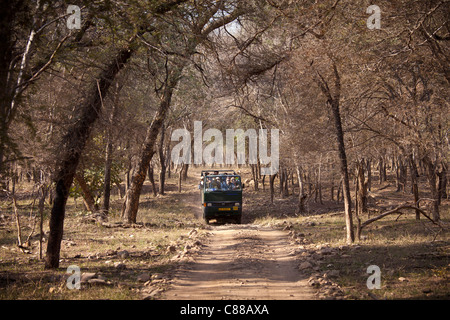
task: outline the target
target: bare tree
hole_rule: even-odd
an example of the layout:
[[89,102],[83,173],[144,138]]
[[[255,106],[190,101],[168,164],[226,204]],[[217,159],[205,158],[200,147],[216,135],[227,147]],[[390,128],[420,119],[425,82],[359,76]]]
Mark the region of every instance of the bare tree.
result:
[[347,158],[344,140],[344,133],[342,127],[342,122],[339,108],[341,91],[341,79],[335,62],[333,60],[332,64],[334,79],[334,90],[331,89],[326,79],[316,70],[317,75],[316,82],[327,99],[327,104],[331,109],[334,121],[339,155],[340,167],[343,183],[343,189],[346,227],[347,233],[347,242],[350,243],[354,242],[353,221],[351,207],[352,205],[350,193],[350,183],[349,178]]
[[[155,146],[158,134],[159,134],[168,113],[174,89],[177,86],[184,69],[200,44],[207,40],[208,35],[215,30],[231,22],[237,18],[243,13],[243,9],[233,3],[228,3],[228,1],[220,1],[213,3],[206,11],[203,6],[186,8],[190,13],[190,17],[175,18],[175,23],[184,23],[190,30],[190,34],[179,34],[175,29],[173,37],[187,37],[186,45],[180,40],[181,44],[181,48],[174,48],[177,52],[177,61],[170,60],[166,47],[170,44],[158,42],[154,44],[149,43],[150,40],[143,40],[153,51],[156,46],[161,46],[158,52],[162,53],[163,65],[165,70],[163,79],[160,86],[156,88],[160,95],[160,103],[157,112],[148,128],[135,171],[126,198],[124,215],[124,219],[129,223],[136,223],[140,195],[146,176],[150,162],[155,152]],[[224,15],[217,16],[220,11]]]
[[118,52],[91,86],[90,90],[87,92],[85,101],[78,108],[80,114],[79,121],[69,129],[62,141],[62,147],[58,159],[57,168],[54,179],[56,184],[55,197],[50,218],[50,231],[47,248],[46,259],[46,268],[57,268],[59,265],[59,258],[61,242],[62,238],[66,204],[69,193],[78,164],[85,145],[89,137],[92,126],[100,114],[102,105],[101,100],[106,94],[114,78],[125,65],[128,60],[131,56],[133,51],[132,47],[127,47]]

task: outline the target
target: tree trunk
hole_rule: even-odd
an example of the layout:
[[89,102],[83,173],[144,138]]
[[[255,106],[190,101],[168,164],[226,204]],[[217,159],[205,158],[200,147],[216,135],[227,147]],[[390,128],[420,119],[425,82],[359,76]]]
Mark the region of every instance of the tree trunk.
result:
[[343,198],[342,193],[342,179],[341,179],[338,184],[338,187],[336,199],[336,203],[339,203],[341,198]]
[[387,180],[386,168],[386,164],[383,157],[380,157],[379,160],[379,184],[381,184]]
[[[419,200],[418,179],[418,175],[417,168],[412,155],[411,154],[409,159],[410,167],[410,173],[412,189],[412,192],[414,196],[414,206],[419,207]],[[420,211],[416,210],[416,220],[420,220]]]
[[358,164],[357,180],[358,182],[358,198],[360,213],[363,214],[367,213],[367,186],[368,184],[365,178],[364,165],[364,161],[363,161]]
[[340,112],[340,107],[341,79],[336,65],[333,61],[334,82],[335,92],[336,93],[332,94],[328,85],[325,81],[323,77],[319,74],[321,81],[318,81],[320,88],[327,98],[327,102],[331,109],[335,126],[340,166],[341,175],[343,180],[343,187],[344,203],[347,239],[347,243],[354,243],[354,235],[351,205],[351,201],[349,180],[347,160],[344,139],[344,135],[342,127],[342,122]]
[[407,173],[407,167],[404,165],[403,160],[399,157],[397,160],[396,170],[397,186],[397,192],[404,192],[406,191]]
[[183,67],[179,67],[170,77],[171,77],[166,85],[159,108],[152,122],[148,128],[142,148],[140,157],[131,181],[130,187],[127,192],[124,215],[124,219],[131,224],[135,224],[137,216],[140,195],[142,188],[150,162],[154,154],[154,147],[156,143],[157,137],[165,119],[168,110],[170,106],[173,90],[177,83]]
[[159,184],[159,194],[164,196],[165,192],[165,181],[166,167],[166,163],[164,153],[164,148],[165,128],[163,123],[161,127],[160,139],[158,147],[158,153],[160,165]]
[[94,212],[98,211],[98,205],[96,204],[91,192],[83,176],[83,174],[75,173],[74,177],[81,189],[83,194],[83,199],[87,209],[92,212]]
[[187,181],[188,175],[189,165],[188,163],[184,163],[182,164],[183,168],[183,172],[182,179],[183,181]]
[[[9,127],[14,116],[14,99],[17,99],[17,93],[29,54],[30,45],[33,41],[35,33],[33,22],[29,24],[33,27],[28,39],[15,39],[16,36],[14,30],[17,24],[17,15],[25,9],[29,9],[20,1],[10,0],[12,1],[2,1],[0,16],[1,25],[0,28],[0,116],[0,173],[2,176],[6,168],[4,163],[5,153],[10,142],[8,135]],[[20,40],[26,41],[27,45],[25,51],[21,53],[22,59],[16,80],[14,76],[17,70],[13,70],[16,57],[19,57],[15,43],[19,43]]]
[[270,203],[273,204],[274,196],[274,179],[275,181],[276,174],[274,175],[270,175],[269,183],[270,187]]
[[123,86],[120,86],[119,83],[116,83],[114,95],[114,100],[110,111],[110,115],[108,120],[108,124],[106,130],[106,140],[105,159],[104,182],[104,189],[102,209],[104,213],[108,213],[110,204],[111,184],[111,177],[112,155],[113,150],[112,135],[112,128],[114,124],[119,103],[119,95],[120,91]]
[[[7,138],[7,129],[3,121],[0,121],[0,176],[3,176],[4,164],[4,150],[6,146]],[[6,187],[3,185],[3,181],[0,181],[0,188],[4,189]],[[1,114],[0,118],[2,118]],[[1,105],[0,108],[1,110]]]
[[154,177],[154,172],[153,165],[151,164],[148,169],[148,177],[152,185],[152,191],[154,196],[156,197],[157,195],[157,191],[155,182]]
[[4,169],[4,162],[5,150],[8,140],[8,125],[7,121],[9,109],[11,104],[12,94],[8,89],[12,87],[9,85],[11,72],[11,62],[13,58],[14,43],[13,39],[14,35],[13,31],[16,19],[16,15],[18,12],[16,7],[17,5],[16,1],[4,1],[0,14],[0,18],[2,25],[0,28],[0,53],[1,51],[0,60],[0,174],[3,174]]
[[104,180],[104,189],[103,200],[102,209],[104,213],[108,213],[109,209],[110,202],[111,186],[111,170],[112,160],[111,156],[112,150],[112,145],[111,141],[107,141],[107,143],[105,153],[105,159]]
[[284,168],[280,168],[279,173],[279,189],[280,197],[283,198],[284,198],[284,182],[286,178],[285,177],[285,173]]
[[16,226],[17,230],[17,244],[19,248],[22,247],[22,242],[21,229],[20,218],[18,210],[16,195],[14,194],[12,194],[13,205],[15,217]]
[[297,213],[302,214],[306,212],[305,207],[305,201],[307,197],[307,196],[304,192],[304,187],[303,180],[301,174],[301,168],[297,164],[296,169],[298,182],[299,186],[299,190],[298,203]]
[[178,192],[181,193],[182,189],[182,179],[183,173],[185,166],[184,168],[184,164],[181,164],[181,167],[179,172],[178,181]]
[[428,180],[431,195],[432,201],[431,209],[433,221],[438,222],[440,221],[439,204],[439,194],[438,189],[436,185],[436,163],[432,162],[428,155],[425,155],[423,159],[423,164],[424,164]]
[[284,198],[289,196],[289,173],[287,169],[285,169],[285,174],[284,189],[283,196]]
[[319,203],[323,205],[322,193],[321,176],[322,157],[322,155],[321,154],[318,170],[317,177],[317,187],[316,187],[318,194],[319,199]]
[[131,183],[130,175],[132,168],[131,158],[130,160],[129,158],[128,165],[128,166],[125,173],[125,193],[127,193]]
[[372,178],[372,170],[371,161],[372,160],[368,159],[366,161],[367,180],[367,190],[369,191],[371,190]]
[[59,268],[59,261],[65,214],[65,208],[69,193],[80,158],[90,134],[92,126],[96,121],[101,111],[102,101],[115,77],[124,66],[133,53],[131,47],[121,50],[108,66],[104,68],[97,81],[91,84],[91,87],[86,95],[86,99],[75,112],[80,114],[77,122],[71,127],[63,138],[61,144],[60,155],[57,161],[57,169],[55,173],[55,196],[49,222],[50,232],[47,247],[45,266],[48,269]]
[[[170,159],[171,155],[169,154],[166,156],[168,157],[167,170],[167,176],[170,180],[171,176],[171,171],[173,167],[172,162]],[[169,151],[170,153],[170,150]]]
[[125,196],[124,195],[121,188],[121,185],[118,180],[117,182],[116,180],[115,184],[117,188],[120,199],[121,199]]
[[339,154],[340,166],[341,173],[343,180],[343,188],[344,204],[345,216],[347,235],[347,243],[354,243],[354,235],[352,215],[351,208],[351,203],[350,188],[348,171],[347,158],[345,149],[344,138],[339,108],[339,101],[333,100],[331,103],[331,107],[333,114],[335,124],[337,141]]
[[367,214],[367,185],[365,181],[364,166],[364,160],[357,162],[356,184],[355,193],[356,197],[355,206],[355,216],[357,220],[357,237],[359,241],[361,231],[361,218],[365,212]]
[[258,191],[259,187],[258,178],[258,171],[257,164],[250,164],[251,168],[252,176],[254,183],[254,190],[257,191]]
[[439,203],[440,205],[441,199],[447,199],[447,193],[446,188],[447,190],[447,167],[445,163],[443,161],[441,171],[439,171],[437,172],[438,178],[438,189],[439,199]]
[[39,190],[41,194],[38,205],[40,218],[39,227],[39,259],[43,258],[42,252],[43,246],[42,247],[44,232],[43,227],[44,213],[45,199],[47,195],[48,188],[46,185],[42,185]]

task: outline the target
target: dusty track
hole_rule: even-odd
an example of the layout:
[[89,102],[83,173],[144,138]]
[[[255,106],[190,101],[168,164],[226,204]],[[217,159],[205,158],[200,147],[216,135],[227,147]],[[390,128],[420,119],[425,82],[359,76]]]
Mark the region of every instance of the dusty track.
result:
[[253,225],[227,225],[213,227],[212,234],[194,262],[182,264],[175,273],[172,286],[163,294],[162,298],[170,300],[237,299],[248,300],[255,299],[278,300],[305,300],[314,299],[313,292],[310,286],[308,286],[306,276],[301,274],[297,268],[298,260],[292,255],[287,233],[279,230]]

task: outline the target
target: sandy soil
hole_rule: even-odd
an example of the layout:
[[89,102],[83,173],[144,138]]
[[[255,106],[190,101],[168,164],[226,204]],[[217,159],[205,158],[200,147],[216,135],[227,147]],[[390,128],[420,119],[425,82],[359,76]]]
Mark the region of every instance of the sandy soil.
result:
[[225,225],[212,227],[211,235],[193,262],[181,264],[175,273],[172,285],[163,295],[161,299],[176,300],[201,300],[205,299],[216,300],[224,299],[249,300],[254,299],[277,300],[305,300],[314,299],[313,290],[307,283],[306,275],[302,275],[297,267],[298,261],[290,253],[292,249],[289,244],[288,236],[286,232],[256,225]]

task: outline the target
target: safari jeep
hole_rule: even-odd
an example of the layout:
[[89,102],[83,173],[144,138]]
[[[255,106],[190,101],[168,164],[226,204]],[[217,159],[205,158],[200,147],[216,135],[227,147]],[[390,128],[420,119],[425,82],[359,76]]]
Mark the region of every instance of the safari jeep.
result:
[[199,186],[203,209],[203,217],[206,223],[209,224],[210,220],[215,220],[220,223],[227,221],[232,221],[237,224],[241,224],[242,208],[242,193],[243,185],[241,181],[241,177],[232,170],[213,170],[209,171],[202,171],[201,175],[202,177]]

